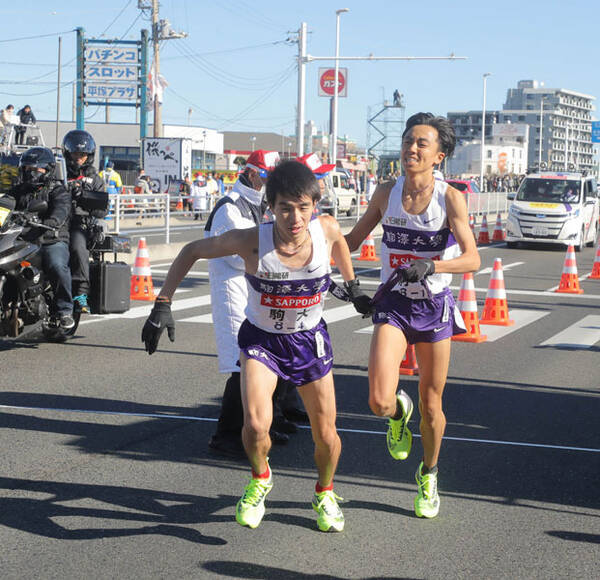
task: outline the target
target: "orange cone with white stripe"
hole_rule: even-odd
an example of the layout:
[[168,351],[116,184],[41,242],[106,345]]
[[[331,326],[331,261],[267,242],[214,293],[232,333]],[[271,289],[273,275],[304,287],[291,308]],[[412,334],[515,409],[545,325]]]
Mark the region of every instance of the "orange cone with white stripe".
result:
[[498,212],[497,216],[495,228],[493,232],[492,241],[496,242],[497,241],[503,241],[505,238],[505,234],[502,227],[502,221],[501,214]]
[[561,293],[583,294],[583,290],[580,288],[577,268],[575,254],[573,245],[569,245],[567,251],[559,286],[554,292]]
[[404,359],[402,361],[399,370],[399,375],[418,375],[419,373],[418,363],[417,362],[415,349],[414,345],[408,344],[407,347]]
[[477,309],[477,303],[473,277],[473,273],[465,273],[460,287],[458,299],[458,307],[464,320],[467,331],[466,333],[454,335],[452,341],[459,341],[477,343],[483,342],[487,340],[487,336],[481,334]]
[[491,276],[483,312],[480,321],[481,324],[497,325],[502,326],[509,326],[514,324],[514,320],[509,319],[508,307],[502,268],[502,262],[500,258],[496,258],[494,264]]
[[369,234],[364,241],[361,248],[361,253],[357,260],[362,261],[378,261],[379,259],[376,254],[375,249],[375,244],[373,236]]
[[484,213],[479,233],[479,236],[477,240],[477,244],[489,244],[490,240],[487,219],[487,217]]
[[149,254],[145,238],[140,238],[137,252],[131,279],[130,296],[130,300],[137,300],[154,301],[155,297],[154,292],[149,258]]
[[600,240],[597,248],[594,262],[592,272],[588,278],[589,279],[600,279]]

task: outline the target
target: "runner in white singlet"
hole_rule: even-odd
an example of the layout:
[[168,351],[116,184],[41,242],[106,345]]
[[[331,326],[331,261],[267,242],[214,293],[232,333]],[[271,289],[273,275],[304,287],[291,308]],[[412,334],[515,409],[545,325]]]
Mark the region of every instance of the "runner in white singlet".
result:
[[238,254],[244,261],[249,293],[245,320],[239,331],[242,400],[244,409],[243,443],[252,469],[251,479],[236,507],[236,519],[240,524],[254,528],[259,525],[265,512],[264,501],[273,484],[267,456],[271,445],[269,430],[272,420],[272,397],[279,376],[297,385],[311,423],[318,475],[312,506],[318,514],[317,522],[319,529],[341,531],[344,526],[344,518],[333,490],[333,479],[341,449],[341,443],[335,425],[336,412],[332,368],[333,356],[325,322],[321,318],[324,295],[329,285],[330,259],[332,255],[345,282],[346,291],[358,312],[368,315],[372,310],[369,297],[361,292],[355,279],[348,247],[336,220],[327,215],[311,220],[321,192],[311,169],[295,161],[288,161],[277,166],[270,175],[266,187],[266,197],[276,221],[255,228],[231,230],[222,235],[191,242],[184,247],[169,269],[165,282],[142,332],[142,338],[150,355],[156,350],[161,333],[167,327],[170,339],[174,341],[174,324],[169,303],[177,287],[194,263],[201,258],[209,259]]
[[433,170],[453,152],[456,140],[453,128],[445,118],[419,112],[407,121],[402,143],[401,160],[405,175],[394,182],[384,183],[377,187],[366,212],[346,238],[351,251],[355,251],[370,232],[381,222],[383,229],[381,252],[383,284],[391,275],[398,276],[399,283],[384,284],[375,295],[374,331],[369,361],[369,405],[374,414],[389,418],[387,441],[388,450],[394,459],[407,459],[413,439],[407,425],[413,410],[412,399],[401,389],[397,394],[398,370],[409,343],[414,344],[419,366],[419,392],[420,428],[423,447],[423,459],[417,471],[418,494],[415,500],[415,511],[418,517],[435,517],[439,510],[439,497],[437,491],[437,463],[446,422],[442,406],[442,396],[449,368],[451,336],[464,331],[464,325],[448,286],[453,273],[473,272],[479,268],[480,259],[468,222],[467,207],[462,193],[433,177]]

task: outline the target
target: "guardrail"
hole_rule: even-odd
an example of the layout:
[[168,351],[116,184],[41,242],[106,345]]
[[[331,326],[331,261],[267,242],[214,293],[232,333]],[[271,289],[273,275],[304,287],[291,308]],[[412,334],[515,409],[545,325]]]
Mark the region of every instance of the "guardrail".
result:
[[[109,195],[109,212],[105,220],[109,223],[109,233],[119,233],[125,219],[129,221],[135,220],[135,225],[141,225],[141,219],[159,220],[156,225],[164,227],[165,235],[165,243],[170,243],[171,217],[187,217],[199,212],[201,220],[207,218],[214,204],[214,200],[209,200],[206,209],[179,208],[183,198],[173,197],[168,194],[142,194],[125,192],[127,193]],[[507,212],[509,203],[506,192],[488,192],[468,195],[468,212],[477,216],[487,215]],[[354,205],[350,208],[349,215],[342,216],[337,212],[337,207],[330,205],[319,205],[320,213],[329,213],[337,219],[349,219],[358,221],[367,209],[366,196],[362,193],[359,197],[359,203]]]

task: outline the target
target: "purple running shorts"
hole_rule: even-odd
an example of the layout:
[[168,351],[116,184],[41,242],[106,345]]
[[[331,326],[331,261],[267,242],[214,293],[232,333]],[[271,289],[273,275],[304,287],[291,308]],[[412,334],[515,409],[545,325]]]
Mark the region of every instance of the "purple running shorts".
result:
[[321,320],[314,329],[287,334],[270,333],[257,327],[246,320],[241,325],[238,335],[238,344],[242,352],[249,358],[257,360],[266,366],[281,378],[290,382],[296,386],[301,386],[321,378],[328,374],[333,365],[333,352],[325,321]]

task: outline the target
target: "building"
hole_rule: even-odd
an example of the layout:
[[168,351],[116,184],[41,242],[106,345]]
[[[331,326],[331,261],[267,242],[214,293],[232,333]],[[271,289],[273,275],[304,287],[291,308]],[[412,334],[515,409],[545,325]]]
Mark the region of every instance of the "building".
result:
[[[483,170],[485,175],[524,174],[528,167],[528,144],[529,126],[525,124],[506,124],[498,123],[491,126],[491,134],[484,142],[484,165]],[[447,162],[445,168],[445,173],[449,175],[457,175],[465,178],[479,175],[481,170],[481,138],[470,140],[462,139],[457,146],[453,155]]]
[[[101,169],[105,160],[112,160],[127,186],[133,184],[137,173],[137,168],[141,166],[141,155],[139,133],[139,125],[134,123],[116,123],[90,122],[85,124],[85,129],[93,136],[97,146],[95,162],[96,167]],[[223,134],[208,128],[164,124],[163,129],[163,136],[174,138],[180,137],[192,139],[192,168],[199,169],[215,170],[218,156],[223,156]],[[55,147],[56,121],[38,121],[38,125],[41,129],[47,147]],[[76,123],[72,121],[61,121],[59,125],[58,140],[59,147],[66,133],[76,128]],[[152,137],[152,124],[148,128],[148,137]]]
[[[593,104],[595,97],[567,89],[559,88],[545,88],[544,83],[534,80],[518,81],[517,88],[508,89],[506,100],[501,110],[486,111],[486,140],[492,136],[492,128],[494,124],[525,124],[529,126],[528,165],[529,170],[537,168],[543,161],[548,169],[563,170],[591,171],[594,167],[591,131],[592,111],[596,109]],[[449,112],[448,117],[455,129],[459,141],[468,141],[481,138],[481,124],[482,110],[477,111]]]

